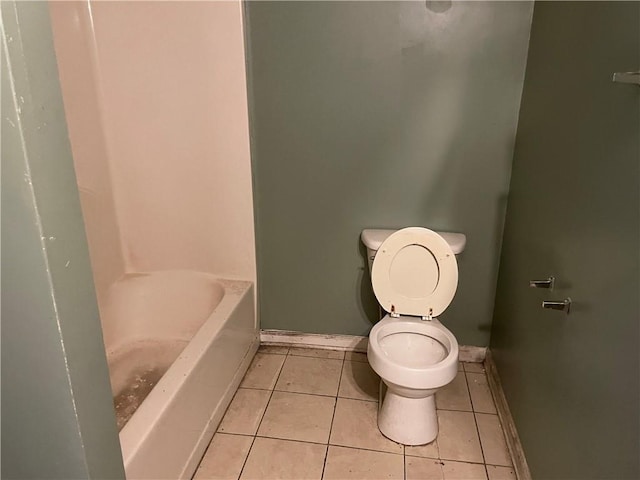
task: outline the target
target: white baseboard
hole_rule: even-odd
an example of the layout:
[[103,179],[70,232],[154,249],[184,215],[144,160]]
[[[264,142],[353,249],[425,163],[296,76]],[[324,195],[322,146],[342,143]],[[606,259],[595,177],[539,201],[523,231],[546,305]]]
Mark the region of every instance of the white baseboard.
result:
[[484,361],[486,356],[487,348],[475,346],[459,345],[459,360],[463,362],[476,363],[480,363]]
[[[294,331],[278,330],[261,330],[260,335],[260,340],[261,344],[283,346],[292,346],[306,348],[313,348],[346,351],[366,352],[368,344],[368,337],[362,336],[321,334],[313,334]],[[486,353],[486,347],[466,346],[459,346],[459,360],[463,362],[470,362],[479,363],[484,361]]]
[[347,351],[367,352],[368,338],[363,336],[316,334],[282,330],[261,330],[260,335],[261,344],[270,345],[289,346]]

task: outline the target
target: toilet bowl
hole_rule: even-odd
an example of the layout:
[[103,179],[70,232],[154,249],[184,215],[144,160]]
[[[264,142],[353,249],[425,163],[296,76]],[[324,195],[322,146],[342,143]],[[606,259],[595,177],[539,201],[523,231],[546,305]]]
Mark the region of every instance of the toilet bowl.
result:
[[453,246],[459,253],[464,247],[465,237],[461,234],[454,234],[452,245],[439,234],[421,227],[410,227],[385,235],[384,241],[372,242],[372,231],[365,230],[362,236],[370,254],[372,283],[375,295],[388,314],[372,328],[369,336],[368,359],[372,368],[381,378],[378,424],[381,433],[392,440],[407,445],[420,445],[430,443],[437,437],[438,429],[435,402],[436,390],[452,382],[458,371],[458,344],[455,336],[435,318],[444,311],[454,297],[457,286],[458,273]]
[[371,368],[382,378],[381,395],[378,414],[378,425],[381,432],[387,437],[399,443],[410,445],[420,445],[432,442],[436,438],[438,431],[435,404],[435,394],[438,389],[450,383],[457,375],[458,355],[458,345],[454,335],[437,320],[426,321],[407,318],[399,319],[387,316],[374,326],[369,335],[368,358]]

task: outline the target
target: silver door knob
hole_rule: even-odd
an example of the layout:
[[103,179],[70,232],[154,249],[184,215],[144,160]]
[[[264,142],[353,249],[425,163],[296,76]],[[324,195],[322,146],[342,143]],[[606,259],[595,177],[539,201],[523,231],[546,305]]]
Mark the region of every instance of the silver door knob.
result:
[[542,301],[542,308],[549,309],[559,310],[563,311],[569,315],[571,307],[572,300],[568,296],[565,300],[561,301]]
[[551,276],[544,280],[531,280],[529,283],[529,287],[532,288],[543,288],[552,290],[554,286],[555,278]]

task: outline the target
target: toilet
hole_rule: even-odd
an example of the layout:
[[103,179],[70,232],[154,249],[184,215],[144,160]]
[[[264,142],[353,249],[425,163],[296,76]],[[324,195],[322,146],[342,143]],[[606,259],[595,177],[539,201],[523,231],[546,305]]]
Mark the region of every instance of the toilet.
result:
[[397,231],[369,229],[362,231],[361,238],[367,249],[373,290],[381,306],[388,314],[372,328],[369,335],[368,360],[373,370],[381,377],[378,426],[382,434],[393,441],[407,445],[422,445],[435,441],[438,431],[435,400],[437,390],[453,381],[458,371],[458,344],[455,336],[436,319],[449,305],[454,297],[458,282],[456,254],[462,252],[466,243],[465,235],[458,233],[440,233],[421,227],[409,227]]

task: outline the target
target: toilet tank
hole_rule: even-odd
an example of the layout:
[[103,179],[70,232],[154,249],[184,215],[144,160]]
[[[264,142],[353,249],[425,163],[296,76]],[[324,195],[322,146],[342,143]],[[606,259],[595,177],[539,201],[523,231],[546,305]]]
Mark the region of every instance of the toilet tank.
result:
[[[361,234],[361,239],[367,250],[367,255],[369,267],[369,271],[371,271],[374,257],[381,244],[393,233],[397,231],[397,229],[364,229]],[[435,231],[448,243],[454,254],[458,255],[463,251],[466,245],[466,235],[461,233],[445,232]]]

